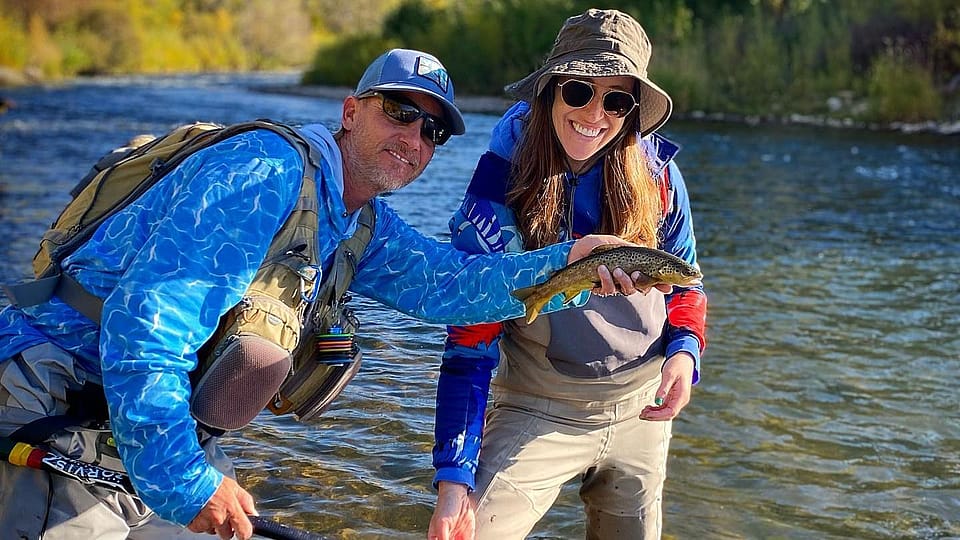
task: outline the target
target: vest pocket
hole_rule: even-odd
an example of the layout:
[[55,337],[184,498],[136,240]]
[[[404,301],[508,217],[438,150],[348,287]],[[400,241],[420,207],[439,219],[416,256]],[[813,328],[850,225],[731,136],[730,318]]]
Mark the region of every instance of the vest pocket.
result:
[[195,418],[206,427],[224,431],[237,430],[248,424],[273,399],[281,385],[292,369],[292,352],[299,342],[301,328],[299,318],[293,309],[271,297],[259,295],[248,295],[229,312],[212,346],[212,353],[204,359],[199,372],[199,379],[194,383],[191,398],[191,411]]

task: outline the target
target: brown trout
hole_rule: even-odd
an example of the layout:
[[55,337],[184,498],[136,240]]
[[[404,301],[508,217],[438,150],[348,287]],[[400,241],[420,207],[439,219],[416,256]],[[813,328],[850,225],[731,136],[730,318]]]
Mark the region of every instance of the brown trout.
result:
[[564,294],[564,304],[571,300],[582,291],[600,286],[600,279],[596,269],[601,265],[605,265],[611,272],[619,266],[629,276],[638,270],[642,275],[635,285],[639,289],[662,283],[680,286],[692,286],[700,284],[702,275],[699,270],[679,257],[657,249],[635,246],[599,246],[589,255],[557,271],[545,283],[515,290],[511,294],[525,304],[527,322],[532,323],[537,317],[544,305],[555,295]]

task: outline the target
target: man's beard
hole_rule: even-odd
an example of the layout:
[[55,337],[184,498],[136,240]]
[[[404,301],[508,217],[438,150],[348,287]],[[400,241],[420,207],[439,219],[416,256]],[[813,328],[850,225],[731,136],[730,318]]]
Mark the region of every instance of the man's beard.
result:
[[395,173],[397,169],[408,169],[398,162],[394,167],[383,168],[378,161],[379,152],[370,159],[357,158],[353,166],[353,170],[358,171],[354,178],[365,187],[378,194],[391,191],[395,191],[411,183],[419,173],[419,158],[415,153],[408,150],[405,145],[393,144],[384,149],[395,152],[411,163],[408,174],[403,175]]

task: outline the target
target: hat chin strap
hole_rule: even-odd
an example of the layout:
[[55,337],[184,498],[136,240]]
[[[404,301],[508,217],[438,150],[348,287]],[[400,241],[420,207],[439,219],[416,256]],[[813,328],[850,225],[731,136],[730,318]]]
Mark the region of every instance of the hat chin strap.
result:
[[600,150],[581,164],[580,166],[575,168],[566,152],[563,152],[565,162],[568,173],[573,176],[576,177],[588,170],[606,153],[605,147]]

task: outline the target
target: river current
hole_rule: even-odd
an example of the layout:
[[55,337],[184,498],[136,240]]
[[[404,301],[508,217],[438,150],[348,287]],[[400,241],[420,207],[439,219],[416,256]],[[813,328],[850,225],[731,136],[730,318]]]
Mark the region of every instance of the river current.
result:
[[[709,298],[708,340],[700,383],[674,428],[665,494],[664,537],[670,539],[804,538],[923,539],[960,538],[960,393],[957,388],[960,332],[960,146],[956,137],[788,127],[673,122],[661,131],[682,146],[678,161],[691,193],[700,259]],[[264,413],[247,429],[227,436],[224,449],[235,459],[240,481],[255,494],[261,515],[335,538],[424,538],[434,502],[431,461],[434,396],[444,331],[360,298],[366,356],[360,374],[324,416],[310,426]],[[291,83],[292,74],[90,79],[54,86],[3,90],[16,106],[0,117],[0,278],[5,283],[26,277],[39,237],[68,200],[68,191],[100,155],[140,132],[162,133],[176,124],[198,120],[228,123],[257,118],[338,125],[340,101],[256,91],[255,86]],[[486,114],[466,114],[467,134],[441,147],[422,178],[387,199],[414,226],[441,239],[497,118]],[[573,483],[533,532],[531,538],[582,538],[584,521]]]

